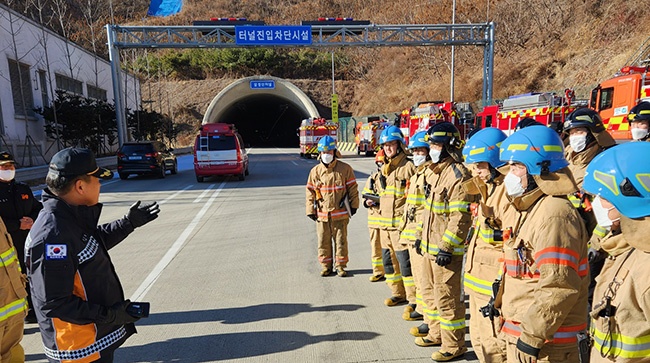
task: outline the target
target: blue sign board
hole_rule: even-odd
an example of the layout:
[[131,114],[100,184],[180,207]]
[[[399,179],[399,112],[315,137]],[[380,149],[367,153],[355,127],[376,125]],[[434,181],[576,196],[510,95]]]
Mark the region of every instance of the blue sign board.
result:
[[271,26],[267,25],[261,26],[247,25],[235,26],[236,45],[276,45],[280,46],[285,45],[312,45],[312,39],[311,26],[287,26],[283,25]]
[[275,87],[275,81],[273,80],[251,80],[250,83],[250,89],[274,89]]

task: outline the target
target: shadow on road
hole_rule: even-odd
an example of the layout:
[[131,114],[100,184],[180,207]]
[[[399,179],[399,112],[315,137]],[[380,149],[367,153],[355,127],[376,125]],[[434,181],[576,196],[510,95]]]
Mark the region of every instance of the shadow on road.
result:
[[344,311],[355,311],[365,307],[362,305],[333,305],[317,307],[312,307],[311,304],[289,303],[279,303],[274,304],[265,304],[243,307],[177,312],[157,313],[151,314],[149,318],[139,320],[136,324],[137,326],[202,322],[215,322],[219,321],[225,324],[239,324],[263,321],[266,320],[291,317],[301,313],[321,312]]
[[144,362],[173,362],[177,363],[202,362],[210,362],[255,357],[296,350],[306,346],[324,342],[345,341],[363,341],[373,339],[380,335],[373,332],[340,332],[332,334],[313,336],[307,333],[298,331],[260,331],[256,332],[218,334],[172,339],[140,346],[124,347],[119,349],[116,353],[115,361]]

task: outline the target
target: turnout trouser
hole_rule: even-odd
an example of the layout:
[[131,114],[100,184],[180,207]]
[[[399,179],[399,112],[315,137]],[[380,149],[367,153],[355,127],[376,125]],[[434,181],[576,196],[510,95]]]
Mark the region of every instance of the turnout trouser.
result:
[[318,256],[319,261],[323,268],[327,268],[331,269],[333,264],[333,252],[332,243],[334,243],[335,253],[335,267],[345,268],[347,266],[348,258],[347,226],[350,219],[346,219],[323,221],[317,221]]
[[369,232],[371,249],[371,256],[372,270],[373,276],[379,276],[384,275],[384,269],[382,259],[382,251],[380,235],[380,229],[376,228],[369,228]]
[[483,317],[478,309],[488,304],[490,297],[476,292],[468,288],[470,298],[469,302],[470,316],[469,325],[470,323],[470,334],[472,346],[476,355],[481,363],[507,363],[506,346],[506,342],[500,334],[499,318],[496,316],[493,323],[489,318]]
[[[17,356],[12,359],[12,354],[16,354],[22,351],[22,349],[16,349],[23,337],[24,323],[24,314],[17,314],[0,323],[0,363],[6,363],[19,361],[21,360],[16,360]],[[24,352],[22,358],[24,361]]]
[[391,290],[392,296],[406,298],[410,304],[415,304],[415,286],[412,275],[411,270],[409,254],[406,246],[399,243],[400,232],[397,230],[390,230],[380,229],[380,235],[382,250],[382,257],[386,280],[387,284]]
[[435,261],[435,257],[424,264],[421,271],[423,284],[422,289],[423,299],[428,308],[437,311],[437,317],[431,312],[429,327],[429,335],[426,339],[435,340],[439,337],[442,342],[441,351],[454,354],[465,348],[465,310],[464,303],[460,301],[463,256],[454,255],[450,264],[443,267],[438,266]]
[[408,245],[408,250],[410,258],[411,268],[415,285],[416,309],[417,312],[423,315],[423,319],[425,324],[429,324],[430,317],[432,314],[431,310],[427,308],[427,306],[424,302],[422,295],[420,286],[422,286],[421,275],[422,266],[424,263],[428,263],[428,257],[420,255],[416,252],[414,245]]

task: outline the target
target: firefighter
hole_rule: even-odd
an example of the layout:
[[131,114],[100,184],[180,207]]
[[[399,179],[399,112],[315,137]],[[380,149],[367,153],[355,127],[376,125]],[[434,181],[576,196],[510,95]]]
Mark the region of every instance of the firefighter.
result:
[[[503,255],[503,220],[507,221],[514,213],[513,209],[506,197],[503,182],[504,177],[497,169],[505,165],[499,158],[499,147],[506,136],[501,130],[494,128],[485,128],[468,140],[463,152],[466,163],[474,167],[476,176],[463,184],[464,189],[470,194],[480,196],[480,202],[477,207],[472,209],[473,219],[473,234],[468,235],[469,241],[465,266],[464,285],[470,297],[469,307],[470,313],[470,333],[472,345],[480,362],[506,362],[506,343],[498,334],[498,322],[494,318],[500,314],[494,310],[489,310],[490,298],[495,297],[498,291],[493,291],[493,281],[499,278]],[[491,318],[484,320],[481,315]]]
[[[591,351],[591,362],[640,362],[648,360],[648,342],[650,342],[650,301],[649,297],[650,285],[650,244],[647,237],[650,231],[650,161],[647,157],[650,153],[650,145],[646,143],[627,143],[605,151],[594,159],[587,168],[584,184],[585,190],[596,197],[593,204],[594,211],[600,223],[616,225],[620,224],[620,233],[603,242],[602,246],[611,257],[606,261],[597,283],[592,317],[591,332],[594,347]],[[588,347],[588,340],[583,343]],[[646,156],[638,158],[634,156]]]
[[461,281],[464,246],[466,235],[471,226],[470,203],[474,198],[466,193],[461,184],[472,176],[462,163],[462,142],[458,129],[450,122],[439,122],[427,130],[427,140],[430,145],[429,153],[432,163],[426,171],[425,205],[421,220],[422,236],[421,245],[427,259],[418,272],[423,283],[421,289],[424,302],[429,309],[437,310],[437,318],[430,320],[427,337],[417,337],[414,342],[420,346],[442,345],[440,349],[432,354],[432,359],[436,361],[448,361],[463,355],[467,350],[465,343],[465,308],[461,298]]
[[306,213],[309,218],[317,222],[318,250],[318,258],[322,267],[321,276],[328,276],[332,273],[333,257],[332,241],[334,242],[336,259],[334,263],[336,274],[340,277],[347,276],[346,268],[348,261],[347,227],[350,217],[356,213],[359,205],[358,187],[353,170],[349,165],[338,160],[341,156],[336,147],[336,142],[331,136],[323,136],[318,143],[319,158],[320,163],[312,168],[308,177],[306,189]]
[[650,121],[650,102],[644,101],[633,107],[628,115],[628,121],[630,125],[630,129],[633,141],[650,141],[649,135]]
[[379,177],[381,168],[384,164],[384,152],[381,150],[375,154],[375,160],[378,170],[369,176],[363,191],[364,197],[363,205],[368,209],[368,224],[371,248],[371,261],[373,274],[368,278],[372,282],[377,282],[385,279],[382,261],[382,253],[380,237],[380,219],[379,204],[378,200],[374,201],[366,196],[378,199],[379,194],[381,193]]
[[[382,167],[379,177],[382,190],[380,197],[380,238],[382,246],[382,260],[387,284],[391,291],[391,296],[383,302],[388,306],[395,306],[405,303],[416,304],[415,291],[415,285],[412,276],[408,249],[399,242],[400,232],[398,228],[403,213],[406,200],[406,186],[409,179],[415,172],[415,166],[407,158],[407,150],[405,146],[403,135],[399,128],[395,126],[390,126],[383,130],[380,136],[380,143],[385,155],[385,163]],[[411,311],[411,305],[407,305],[404,311]]]
[[[581,108],[572,112],[565,121],[563,130],[568,135],[569,143],[565,149],[565,157],[569,163],[569,168],[580,191],[569,195],[569,199],[581,215],[585,223],[589,235],[596,234],[593,244],[597,244],[598,237],[606,226],[598,226],[595,218],[591,210],[591,202],[588,196],[581,190],[586,167],[593,158],[607,148],[613,146],[617,143],[606,130],[600,117],[596,111],[588,108]],[[589,296],[588,301],[591,306],[596,277],[602,268],[606,255],[593,248],[590,240],[589,247],[591,252],[589,256],[590,277]]]
[[409,307],[403,312],[403,319],[409,321],[414,321],[423,320],[428,324],[429,317],[433,313],[424,304],[421,293],[418,287],[421,283],[417,274],[421,264],[426,262],[421,249],[421,231],[418,227],[418,222],[421,218],[422,211],[424,207],[424,175],[425,171],[431,163],[429,152],[429,145],[426,141],[426,131],[421,131],[416,133],[411,137],[408,148],[413,156],[412,159],[417,171],[412,175],[407,184],[405,209],[400,222],[400,243],[407,248],[411,265],[411,269],[415,285],[416,304],[409,303]]
[[578,190],[568,168],[568,163],[564,157],[563,143],[555,131],[548,128],[525,128],[509,136],[500,146],[500,160],[509,163],[509,171],[503,180],[507,196],[516,211],[514,218],[504,225],[504,276],[499,297],[504,321],[501,330],[507,343],[507,362],[578,362],[578,333],[586,329],[587,290],[589,282],[587,256],[587,233],[579,214],[566,196]]
[[24,324],[24,320],[28,307],[26,299],[25,280],[18,262],[17,252],[4,223],[0,219],[0,258],[2,261],[2,277],[0,282],[2,283],[2,294],[0,294],[0,361],[9,363],[16,362],[24,362],[25,358],[23,350],[20,344],[23,336]]

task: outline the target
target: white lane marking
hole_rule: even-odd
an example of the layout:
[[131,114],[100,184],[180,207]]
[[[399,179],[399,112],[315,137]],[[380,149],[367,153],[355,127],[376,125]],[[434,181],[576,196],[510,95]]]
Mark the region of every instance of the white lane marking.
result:
[[178,195],[192,187],[193,187],[193,184],[191,184],[189,185],[183,189],[178,191],[170,196],[166,198],[162,201],[157,204],[161,205],[164,204]]
[[297,166],[299,165],[294,161],[292,159],[291,162],[292,163]]
[[149,291],[165,269],[178,253],[200,221],[201,219],[213,203],[227,182],[223,181],[190,223],[177,239],[167,252],[147,277],[133,294],[130,301],[141,301],[148,292]]
[[192,203],[197,203],[201,201],[202,199],[216,184],[210,184],[207,189],[203,191],[203,193],[195,199]]

